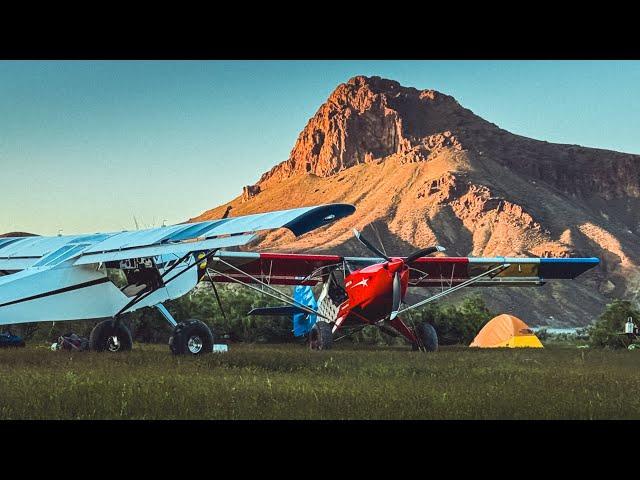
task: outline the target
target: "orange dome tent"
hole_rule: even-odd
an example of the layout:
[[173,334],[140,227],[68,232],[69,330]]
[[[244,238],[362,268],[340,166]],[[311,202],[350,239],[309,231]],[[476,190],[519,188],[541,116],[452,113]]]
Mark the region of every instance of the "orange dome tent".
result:
[[520,347],[543,348],[542,344],[526,323],[514,316],[506,314],[502,314],[491,319],[479,332],[469,347],[491,348],[500,347],[516,348]]

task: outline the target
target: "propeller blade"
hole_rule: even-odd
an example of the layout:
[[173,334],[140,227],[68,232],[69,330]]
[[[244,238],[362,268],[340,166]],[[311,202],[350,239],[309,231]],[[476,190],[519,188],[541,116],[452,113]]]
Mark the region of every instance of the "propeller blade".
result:
[[438,246],[431,246],[433,247],[428,247],[417,251],[408,256],[405,260],[405,264],[409,264],[415,261],[419,258],[430,255],[436,252],[442,252],[446,250],[444,247]]
[[386,259],[384,260],[390,261],[391,259],[386,255],[379,250],[369,242],[366,238],[362,236],[358,230],[354,228],[353,231],[354,234],[357,239],[370,250],[380,257]]
[[401,288],[400,275],[397,271],[394,276],[393,282],[393,286],[392,293],[393,291],[392,311],[390,317],[390,321],[394,320],[397,316],[399,312],[401,301]]

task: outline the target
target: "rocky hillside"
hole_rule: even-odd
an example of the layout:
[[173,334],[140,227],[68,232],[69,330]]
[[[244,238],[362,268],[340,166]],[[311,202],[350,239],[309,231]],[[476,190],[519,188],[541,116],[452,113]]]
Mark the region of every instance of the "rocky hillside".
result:
[[532,324],[579,325],[591,322],[610,298],[617,296],[640,299],[640,156],[571,145],[554,144],[515,135],[475,115],[450,96],[434,91],[404,87],[392,80],[358,76],[337,87],[300,134],[289,158],[263,175],[257,184],[245,187],[240,196],[191,220],[219,218],[228,210],[231,216],[330,202],[348,202],[356,205],[357,213],[333,225],[294,240],[288,232],[274,232],[261,239],[259,249],[367,254],[351,236],[350,227],[362,228],[372,239],[381,240],[389,254],[405,254],[417,247],[438,244],[445,246],[449,255],[494,256],[599,256],[602,266],[572,282],[554,282],[540,288],[485,289],[481,292],[495,310],[514,313]]

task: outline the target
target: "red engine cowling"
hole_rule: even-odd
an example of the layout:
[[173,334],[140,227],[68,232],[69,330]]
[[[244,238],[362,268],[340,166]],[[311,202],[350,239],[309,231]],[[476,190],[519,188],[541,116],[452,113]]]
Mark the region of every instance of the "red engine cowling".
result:
[[400,272],[401,294],[403,299],[407,291],[409,276],[409,270],[402,260],[394,259],[389,262],[373,265],[354,272],[345,278],[345,289],[349,297],[349,304],[351,309],[358,308],[360,314],[368,320],[374,322],[390,315],[393,301],[393,279],[396,272]]

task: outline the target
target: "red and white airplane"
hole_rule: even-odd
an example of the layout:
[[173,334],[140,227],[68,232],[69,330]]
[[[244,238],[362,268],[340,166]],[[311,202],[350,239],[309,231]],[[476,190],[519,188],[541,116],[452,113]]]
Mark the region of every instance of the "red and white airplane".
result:
[[[468,286],[542,285],[547,279],[571,279],[598,264],[598,258],[485,258],[429,257],[444,248],[438,247],[422,249],[406,257],[387,257],[356,231],[356,237],[377,256],[360,258],[326,255],[288,254],[228,251],[223,249],[245,245],[255,238],[258,231],[287,227],[296,237],[355,213],[355,207],[347,204],[330,204],[137,231],[68,236],[0,238],[0,325],[31,322],[77,320],[106,318],[93,329],[90,339],[92,349],[98,351],[123,351],[132,348],[131,333],[121,320],[123,314],[145,307],[155,307],[174,328],[169,347],[174,354],[200,354],[213,351],[214,334],[204,322],[193,320],[177,323],[163,305],[164,301],[178,298],[192,290],[206,276],[215,290],[215,282],[239,283],[284,302],[287,306],[252,310],[253,314],[293,314],[295,335],[310,334],[312,346],[319,349],[330,348],[334,333],[339,329],[357,325],[374,325],[388,332],[403,335],[416,349],[431,350],[437,346],[437,338],[432,326],[425,323],[411,329],[401,319],[401,314]],[[403,305],[409,287],[438,287],[439,292],[413,305]],[[296,285],[292,298],[273,285]],[[324,283],[317,303],[309,286]]]
[[[220,252],[213,257],[208,270],[211,282],[237,282],[286,302],[286,306],[253,309],[250,313],[256,315],[294,315],[294,333],[298,335],[310,334],[311,348],[326,349],[331,347],[334,333],[340,329],[373,325],[390,334],[401,335],[417,350],[434,351],[438,344],[436,330],[428,323],[422,323],[413,328],[400,319],[403,313],[420,307],[466,287],[477,286],[539,286],[551,279],[572,279],[598,264],[599,258],[553,258],[463,257],[429,256],[446,249],[437,246],[420,249],[406,257],[390,257],[380,251],[355,229],[354,235],[377,257],[347,257],[332,255]],[[411,305],[404,304],[408,288],[436,288],[437,292],[425,299]],[[293,297],[286,297],[272,285],[297,285]],[[310,287],[319,283],[323,284],[322,292],[316,302]]]

